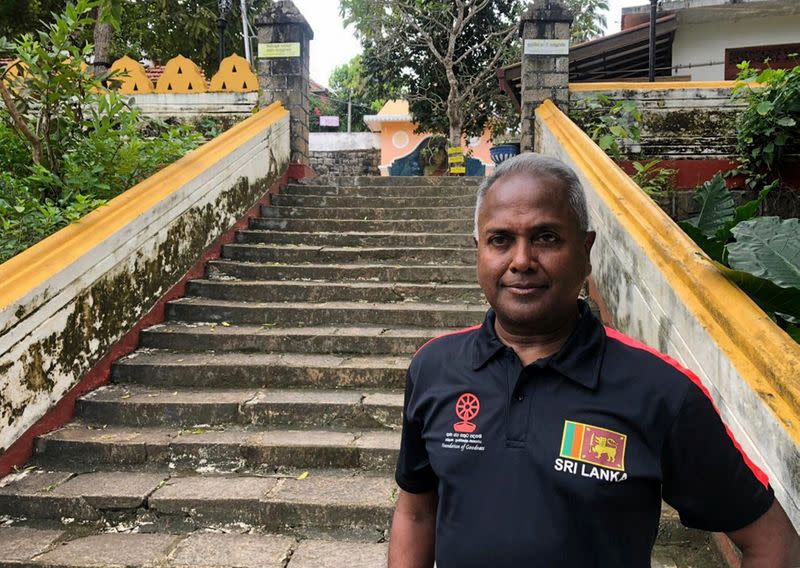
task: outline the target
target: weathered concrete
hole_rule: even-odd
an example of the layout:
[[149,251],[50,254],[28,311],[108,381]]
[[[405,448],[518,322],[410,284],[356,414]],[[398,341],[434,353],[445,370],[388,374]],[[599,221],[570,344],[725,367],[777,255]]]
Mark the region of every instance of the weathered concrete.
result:
[[393,208],[359,207],[324,208],[320,207],[289,207],[263,206],[261,212],[262,216],[268,218],[274,217],[285,218],[299,217],[305,219],[361,219],[368,218],[374,220],[407,219],[471,219],[474,214],[474,207],[419,207]]
[[468,233],[400,233],[393,232],[383,233],[373,232],[369,233],[361,232],[303,232],[252,230],[237,232],[237,242],[244,243],[297,244],[340,247],[345,246],[383,247],[389,246],[418,247],[475,247],[472,235]]
[[223,258],[244,261],[300,263],[367,263],[389,261],[398,263],[473,264],[477,253],[474,248],[435,248],[431,247],[419,248],[386,247],[382,248],[352,247],[320,247],[300,245],[232,244],[223,246]]
[[388,550],[388,544],[377,543],[337,542],[314,540],[306,540],[301,543],[295,552],[289,564],[289,568],[339,568],[343,566],[360,566],[372,568],[380,568],[386,565]]
[[[0,301],[0,393],[0,452],[7,448],[73,386],[197,260],[204,250],[264,194],[288,163],[288,116],[272,109],[251,118],[175,164],[171,165],[108,204],[0,267],[4,279],[31,278],[18,284],[11,280],[6,291],[13,296]],[[84,226],[94,229],[73,243]],[[163,198],[152,201],[161,192]]]
[[736,159],[736,142],[735,121],[737,114],[746,106],[743,100],[732,101],[730,87],[673,89],[669,88],[628,89],[622,88],[587,90],[588,86],[575,85],[570,93],[572,105],[585,98],[603,94],[613,101],[624,100],[634,101],[642,114],[640,142],[630,144],[623,150],[631,160],[644,160],[651,156],[667,160],[674,159]]
[[108,534],[87,537],[67,542],[38,557],[34,565],[42,565],[52,568],[94,566],[120,566],[131,567],[150,566],[164,562],[171,547],[178,537],[165,534],[133,534],[121,535]]
[[415,197],[405,196],[394,197],[384,196],[349,196],[304,194],[300,195],[284,194],[276,195],[271,201],[271,205],[287,207],[323,207],[330,208],[375,207],[389,208],[428,207],[473,207],[475,203],[475,196],[470,193],[460,196],[445,195],[441,196],[419,196]]
[[227,327],[201,323],[170,323],[152,327],[141,334],[141,345],[145,347],[184,351],[197,350],[201,351],[268,352],[290,352],[302,344],[305,353],[366,354],[381,353],[392,355],[411,355],[429,339],[447,332],[447,328],[413,329],[390,329],[382,327],[315,327],[295,328],[249,325],[240,325]]
[[400,304],[387,304],[360,302],[327,302],[319,304],[310,304],[270,302],[255,303],[231,302],[198,298],[185,298],[168,303],[167,309],[170,317],[178,320],[187,321],[219,323],[247,323],[275,325],[279,322],[293,326],[318,326],[333,323],[345,325],[388,325],[432,327],[467,327],[481,322],[485,312],[485,306],[407,302]]
[[144,116],[163,120],[170,119],[176,119],[182,121],[191,121],[206,117],[221,118],[229,120],[235,123],[251,116],[258,100],[258,92],[233,93],[229,92],[196,93],[195,94],[167,93],[137,94],[129,98],[135,107],[139,109]]
[[379,175],[380,155],[380,149],[360,149],[362,150],[310,151],[310,165],[318,175]]
[[[238,282],[207,280],[196,280],[188,288],[187,295],[223,300],[256,302],[260,301],[313,302],[344,301],[392,302],[409,301],[452,303],[480,303],[484,299],[478,284],[399,283],[389,286],[382,283],[369,282],[339,283],[317,282],[289,283],[280,281],[248,282]],[[428,259],[415,258],[420,261]]]
[[377,231],[382,232],[394,231],[403,232],[455,232],[460,233],[471,232],[473,227],[473,218],[467,218],[450,220],[446,219],[429,220],[425,219],[397,220],[371,220],[368,215],[361,219],[327,219],[323,218],[315,219],[291,218],[257,218],[252,220],[250,226],[254,229],[265,230],[298,231],[347,232]]
[[471,265],[451,265],[447,266],[427,265],[355,264],[314,264],[292,265],[281,263],[242,263],[226,260],[209,261],[207,271],[210,277],[224,279],[301,279],[343,281],[378,280],[389,283],[414,281],[445,283],[468,282],[475,282],[475,267]]
[[284,568],[295,545],[295,539],[284,536],[270,535],[205,534],[193,534],[181,542],[171,556],[170,566],[202,567],[223,566],[234,568]]

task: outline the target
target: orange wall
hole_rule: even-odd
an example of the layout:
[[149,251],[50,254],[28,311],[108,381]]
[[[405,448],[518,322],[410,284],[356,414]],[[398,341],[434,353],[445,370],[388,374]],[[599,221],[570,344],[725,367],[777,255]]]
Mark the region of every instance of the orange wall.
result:
[[[426,138],[431,135],[428,133],[414,134],[416,126],[413,122],[387,122],[382,124],[382,129],[380,133],[381,157],[381,175],[388,175],[388,168],[395,159],[408,155]],[[481,136],[477,145],[467,147],[472,150],[471,157],[479,160],[486,165],[486,173],[490,174],[493,169],[493,164],[490,157],[489,150],[491,144],[488,131]]]

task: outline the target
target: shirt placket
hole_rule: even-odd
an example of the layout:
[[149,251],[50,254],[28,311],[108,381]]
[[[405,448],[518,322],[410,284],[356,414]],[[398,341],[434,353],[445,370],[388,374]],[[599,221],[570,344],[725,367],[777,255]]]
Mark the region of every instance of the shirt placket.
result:
[[526,448],[531,399],[527,377],[523,376],[526,372],[515,353],[509,349],[506,354],[507,383],[508,387],[507,406],[508,410],[507,414],[506,447],[513,448]]

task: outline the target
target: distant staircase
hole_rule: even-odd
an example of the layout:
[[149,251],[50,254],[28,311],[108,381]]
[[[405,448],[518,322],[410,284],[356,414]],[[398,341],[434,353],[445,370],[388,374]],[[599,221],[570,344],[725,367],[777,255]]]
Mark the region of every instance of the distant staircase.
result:
[[[398,449],[406,368],[415,349],[434,336],[481,322],[487,305],[475,280],[472,214],[477,181],[473,178],[388,178],[358,177],[290,184],[223,250],[222,258],[208,262],[206,278],[188,283],[187,296],[167,304],[167,320],[142,332],[140,349],[114,364],[112,383],[79,399],[75,422],[37,439],[35,458],[29,467],[0,481],[0,566],[208,566],[316,568],[377,568],[385,566],[388,530],[397,489],[392,477]],[[666,512],[653,566],[716,567],[706,536],[679,528],[673,514]]]

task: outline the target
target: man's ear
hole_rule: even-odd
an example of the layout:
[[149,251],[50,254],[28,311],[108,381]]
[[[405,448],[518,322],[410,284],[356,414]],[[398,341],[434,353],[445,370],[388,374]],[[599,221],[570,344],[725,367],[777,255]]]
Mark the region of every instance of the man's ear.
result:
[[596,231],[586,231],[584,246],[586,251],[587,256],[589,256],[594,243],[596,239]]
[[586,270],[587,276],[592,273],[591,256],[591,250],[595,242],[596,238],[596,231],[587,231],[584,243],[584,246],[586,254],[586,260],[587,268]]

